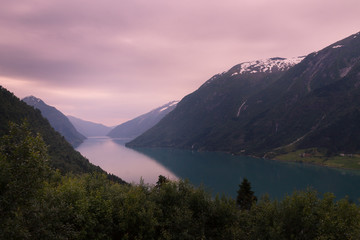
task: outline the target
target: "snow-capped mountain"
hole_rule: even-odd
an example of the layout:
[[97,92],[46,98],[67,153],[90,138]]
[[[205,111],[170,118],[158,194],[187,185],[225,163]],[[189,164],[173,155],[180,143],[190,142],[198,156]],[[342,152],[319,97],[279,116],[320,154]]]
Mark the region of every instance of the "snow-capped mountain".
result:
[[107,136],[114,138],[127,138],[132,139],[140,135],[152,127],[156,124],[165,116],[170,112],[175,109],[176,106],[179,101],[172,101],[168,103],[149,112],[119,125],[109,132]]
[[301,56],[303,57],[285,58],[281,58],[279,57],[259,60],[247,62],[242,63],[235,66],[230,70],[228,71],[232,74],[230,75],[233,76],[239,74],[244,74],[248,73],[250,74],[263,72],[264,73],[271,73],[274,71],[285,71],[297,64],[301,62],[305,57],[306,56]]
[[44,102],[39,98],[34,97],[36,96],[27,96],[29,97],[25,97],[25,98],[21,100],[23,101],[27,103],[27,104],[36,108],[37,108],[37,106],[43,105],[46,103]]
[[353,153],[360,153],[360,33],[357,33],[309,55],[290,59],[276,58],[241,63],[234,66],[230,70],[214,76],[203,84],[199,89],[183,98],[175,110],[170,113],[158,124],[126,145],[133,147],[174,147],[198,150],[222,151],[262,156],[271,156],[291,150],[315,148],[320,148],[330,154],[342,152]]
[[225,72],[215,75],[203,84],[206,85],[212,82],[220,77],[225,75],[227,76],[234,77],[238,75],[249,75],[263,73],[269,73],[284,72],[286,71],[295,65],[301,62],[306,56],[299,56],[301,57],[285,58],[277,57],[271,58],[252,61],[240,63],[241,64],[236,65],[229,70]]

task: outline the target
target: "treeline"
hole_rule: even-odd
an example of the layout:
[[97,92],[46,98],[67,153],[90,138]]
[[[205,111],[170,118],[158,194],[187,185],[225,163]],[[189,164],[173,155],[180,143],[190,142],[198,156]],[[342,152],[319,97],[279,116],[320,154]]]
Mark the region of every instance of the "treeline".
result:
[[360,239],[360,207],[346,199],[335,201],[333,194],[326,194],[320,199],[315,191],[296,192],[280,201],[274,201],[265,196],[256,201],[254,197],[250,198],[252,206],[240,207],[241,201],[219,196],[214,198],[201,187],[195,188],[186,181],[171,181],[161,176],[155,186],[142,183],[137,185],[120,184],[110,181],[105,175],[97,173],[78,175],[62,175],[58,172],[49,168],[46,147],[40,135],[34,136],[22,125],[12,125],[10,133],[1,139],[0,152],[0,239],[183,239]]
[[[64,174],[70,172],[80,174],[92,172],[97,171],[95,172],[107,173],[99,167],[92,164],[77,151],[75,151],[71,144],[66,141],[64,137],[53,129],[48,120],[44,118],[39,110],[28,105],[13,94],[1,86],[0,87],[0,136],[3,136],[10,131],[9,122],[20,124],[26,120],[28,123],[33,134],[40,133],[47,146],[48,158],[48,162],[51,167],[58,169]],[[122,179],[113,175],[108,175],[109,179],[112,179],[120,183],[125,183]]]

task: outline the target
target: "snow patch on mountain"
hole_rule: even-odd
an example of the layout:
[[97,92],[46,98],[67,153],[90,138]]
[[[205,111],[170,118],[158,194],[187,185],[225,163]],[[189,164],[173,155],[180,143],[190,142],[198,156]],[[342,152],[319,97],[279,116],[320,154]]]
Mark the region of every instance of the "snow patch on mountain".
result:
[[177,104],[179,101],[173,101],[165,105],[158,110],[158,112],[161,112],[169,108],[170,107],[171,107]]
[[215,81],[220,78],[224,75],[228,75],[233,76],[243,74],[269,73],[276,71],[285,71],[289,69],[295,65],[301,62],[306,56],[298,56],[300,57],[286,58],[282,58],[278,57],[259,60],[246,62],[241,63],[231,68],[229,71],[217,74],[212,77],[202,85],[204,86],[209,84]]
[[337,45],[335,46],[331,47],[334,49],[343,47],[343,45]]
[[302,56],[301,57],[287,58],[281,58],[279,57],[259,60],[241,63],[229,71],[232,71],[231,77],[239,74],[250,73],[252,74],[261,72],[266,73],[270,73],[276,70],[279,71],[285,71],[292,67],[293,66],[301,62],[301,61],[306,57]]
[[42,101],[42,100],[36,97],[31,95],[32,96],[28,96],[23,99],[24,100],[28,101],[27,102],[32,104],[35,105],[38,103],[41,103]]
[[246,103],[247,101],[246,99],[240,106],[237,112],[237,115],[235,116],[239,117],[240,115],[241,110]]

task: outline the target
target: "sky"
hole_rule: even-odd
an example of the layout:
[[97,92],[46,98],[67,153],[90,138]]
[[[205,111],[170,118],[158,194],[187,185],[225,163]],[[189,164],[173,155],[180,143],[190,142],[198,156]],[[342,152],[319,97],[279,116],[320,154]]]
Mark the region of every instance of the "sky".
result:
[[273,57],[289,57],[302,56],[321,49],[335,42],[360,31],[360,0],[354,0],[190,0],[105,0],[99,1],[77,0],[1,0],[0,15],[0,84],[20,98],[31,95],[40,98],[48,104],[54,106],[65,114],[111,126],[127,121],[173,100],[179,100],[194,91],[215,74],[226,71],[238,63]]

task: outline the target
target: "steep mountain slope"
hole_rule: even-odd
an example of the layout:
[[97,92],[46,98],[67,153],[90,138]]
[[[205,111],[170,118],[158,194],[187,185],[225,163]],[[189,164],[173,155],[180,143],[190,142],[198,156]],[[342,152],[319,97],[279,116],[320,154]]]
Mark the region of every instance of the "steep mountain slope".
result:
[[70,121],[76,129],[79,132],[83,135],[87,137],[102,136],[106,136],[113,128],[114,127],[109,127],[102,124],[96,123],[89,121],[83,120],[79,118],[77,118],[73,116],[67,116]]
[[[239,64],[223,74],[217,75],[205,83],[195,92],[187,96],[179,103],[177,108],[151,129],[127,145],[134,147],[144,146],[161,147],[175,147],[202,150],[216,150],[257,155],[262,156],[271,156],[296,149],[314,147],[326,149],[327,153],[340,152],[360,152],[360,133],[356,123],[359,119],[360,99],[360,34],[357,33],[317,52],[310,54],[300,62],[300,59],[288,60],[278,58]],[[274,61],[285,62],[275,64]]]
[[[92,164],[78,152],[57,132],[53,129],[48,120],[44,118],[39,110],[35,109],[19,99],[11,93],[1,86],[0,87],[0,136],[7,134],[9,129],[9,122],[20,124],[26,119],[26,120],[34,133],[40,133],[48,147],[48,151],[50,158],[50,165],[54,168],[59,169],[62,173],[66,173],[70,172],[75,173],[104,172],[101,168]],[[119,178],[112,175],[107,175],[112,179],[118,182],[124,182]]]
[[64,136],[67,141],[75,147],[81,144],[86,138],[85,136],[78,132],[66,116],[54,107],[48,105],[40,99],[33,96],[28,96],[21,100],[29,105],[39,109],[44,117],[49,120],[51,126],[63,136]]
[[136,118],[126,122],[117,126],[112,130],[108,134],[108,136],[114,138],[128,138],[132,139],[140,135],[152,127],[156,124],[165,116],[170,112],[175,109],[176,105],[177,105],[178,101],[173,101],[151,111]]
[[[175,147],[196,149],[221,150],[229,151],[231,149],[226,149],[231,139],[226,143],[225,138],[237,130],[239,119],[242,119],[243,113],[247,106],[246,104],[249,97],[261,91],[280,78],[289,67],[304,58],[298,58],[289,60],[282,58],[273,58],[270,59],[239,64],[235,66],[228,71],[214,76],[202,85],[198,90],[182,99],[175,110],[168,115],[154,127],[133,141],[127,146]],[[237,144],[236,140],[231,144]]]

